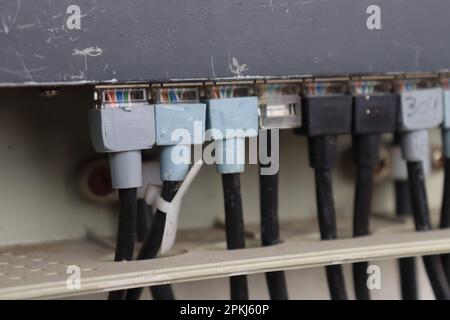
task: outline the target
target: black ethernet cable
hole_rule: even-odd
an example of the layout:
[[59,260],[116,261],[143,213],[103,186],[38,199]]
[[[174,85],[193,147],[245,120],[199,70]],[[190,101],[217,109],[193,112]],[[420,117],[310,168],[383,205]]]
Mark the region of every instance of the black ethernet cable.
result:
[[[147,234],[151,229],[152,224],[154,219],[152,209],[152,207],[147,204],[144,199],[138,199],[138,230],[137,237],[139,242],[143,242]],[[149,287],[152,296],[154,300],[175,300],[175,296],[173,292],[172,286],[169,284],[162,285],[158,285]]]
[[[281,243],[280,234],[278,206],[279,188],[279,148],[278,143],[272,143],[274,139],[279,139],[279,130],[297,128],[302,127],[301,110],[301,102],[300,91],[301,87],[299,83],[282,84],[276,83],[259,84],[256,88],[259,99],[259,120],[260,126],[259,147],[266,150],[267,159],[260,151],[259,185],[260,191],[260,221],[261,242],[262,246],[271,246]],[[285,271],[273,271],[265,274],[269,295],[271,300],[289,300],[285,275]]]
[[[337,228],[332,181],[332,170],[336,167],[337,157],[337,136],[343,134],[350,134],[352,126],[352,97],[342,93],[348,91],[345,83],[329,83],[329,90],[322,90],[323,84],[318,82],[310,85],[314,90],[313,95],[306,95],[302,97],[302,118],[303,126],[295,132],[308,136],[309,165],[315,171],[315,182],[316,200],[321,240],[330,241],[337,239]],[[333,300],[344,300],[348,298],[345,286],[343,271],[341,265],[330,265],[325,267],[330,295]],[[331,93],[333,87],[340,89],[337,93]]]
[[[450,158],[446,157],[444,161],[444,187],[442,204],[441,213],[440,224],[440,228],[445,229],[450,228]],[[441,257],[442,262],[449,286],[450,286],[450,254],[442,254]]]
[[[119,216],[117,238],[115,252],[115,262],[132,260],[137,231],[137,188],[142,186],[142,165],[141,150],[151,149],[155,142],[155,132],[154,109],[147,99],[147,86],[132,88],[104,88],[96,90],[94,96],[95,108],[88,112],[89,125],[91,140],[96,151],[109,154],[112,188],[119,190],[120,212]],[[108,299],[113,300],[123,299],[125,295],[125,290],[111,291]],[[135,124],[130,133],[130,122]],[[107,132],[113,132],[116,134],[104,134]]]
[[[244,222],[240,184],[240,174],[245,168],[245,138],[258,136],[258,97],[248,96],[250,90],[246,87],[230,87],[223,90],[219,87],[211,87],[207,102],[207,129],[211,129],[215,145],[216,171],[221,174],[224,200],[225,214],[226,241],[228,250],[244,249],[246,245]],[[230,277],[230,300],[249,300],[247,275],[239,275]],[[230,94],[223,95],[224,90]]]
[[[336,215],[334,201],[332,182],[332,171],[336,158],[336,150],[337,136],[328,135],[326,136],[310,137],[308,141],[309,148],[310,162],[315,172],[315,178],[316,202],[318,213],[319,225],[321,240],[332,240],[337,239],[337,232]],[[341,265],[330,265],[326,267],[326,273],[331,299],[336,300],[347,300],[347,296],[343,272]]]
[[[168,202],[172,201],[189,172],[190,166],[192,145],[201,145],[204,141],[204,130],[206,114],[206,104],[198,102],[198,88],[192,87],[181,90],[185,93],[181,97],[179,88],[156,88],[153,92],[153,101],[155,101],[155,127],[156,143],[160,148],[160,178],[163,183],[161,197]],[[165,233],[167,214],[157,209],[154,218],[153,223],[144,241],[138,256],[138,260],[147,260],[155,258],[159,250],[168,250],[174,243],[176,230],[168,229],[169,237],[164,237]],[[154,298],[174,298],[169,286],[157,286],[151,289]],[[180,142],[178,138],[172,137],[177,130],[186,130],[194,139],[185,143]],[[132,300],[139,299],[143,288],[135,288],[128,291],[126,298]],[[195,126],[196,122],[200,124],[201,133],[198,138]],[[184,159],[180,160],[173,158],[173,154],[184,155]],[[176,226],[176,221],[170,221],[169,225]],[[182,100],[186,96],[189,100]],[[172,213],[178,215],[178,211]]]
[[[424,166],[424,159],[429,156],[429,151],[428,130],[439,126],[443,120],[443,92],[441,88],[434,87],[412,90],[408,90],[400,92],[400,104],[398,122],[399,131],[401,143],[402,155],[407,164],[408,178],[412,207],[415,225],[415,229],[420,232],[425,232],[432,229],[430,218],[425,181]],[[444,269],[439,255],[430,255],[422,257],[429,280],[437,300],[446,300],[450,299],[450,289],[448,285]]]
[[[418,300],[418,286],[417,282],[416,259],[415,257],[407,257],[398,259],[400,278],[402,300]],[[408,182],[403,180],[395,180],[395,194],[396,212],[397,216],[412,216],[412,209]]]
[[[427,231],[432,229],[430,220],[424,176],[423,163],[422,161],[408,161],[407,165],[408,169],[409,184],[415,223],[417,231]],[[450,291],[445,273],[439,255],[422,256],[430,283],[434,292],[436,299],[441,300],[450,300]]]
[[[225,173],[221,175],[222,177],[222,182],[224,199],[225,213],[226,241],[228,250],[242,249],[245,248],[245,232],[243,214],[242,201],[240,187],[240,173]],[[230,295],[232,300],[248,300],[248,292],[247,275],[239,275],[237,276],[230,277]]]
[[139,242],[143,242],[147,233],[148,232],[153,221],[153,214],[151,206],[147,205],[147,204],[144,199],[138,199],[137,202],[137,241]]
[[[355,188],[353,224],[353,236],[356,237],[366,236],[370,234],[370,216],[372,208],[373,178],[373,173],[379,161],[379,147],[382,133],[387,133],[394,132],[396,128],[398,101],[397,95],[386,92],[377,92],[365,93],[369,90],[363,90],[363,93],[354,91],[353,106],[353,147],[354,159],[356,166],[356,179]],[[367,271],[369,263],[366,261],[352,264],[355,295],[357,300],[370,300],[370,294],[367,284],[367,280],[368,276]],[[372,82],[367,83],[358,81],[356,87],[360,89],[361,87],[372,88],[374,87]]]
[[[391,151],[392,149],[392,175],[394,179],[395,211],[397,217],[412,217],[412,207],[409,189],[407,174],[406,162],[402,159],[400,149],[400,135],[395,132]],[[419,294],[417,279],[416,258],[414,257],[406,257],[398,259],[398,267],[400,280],[401,296],[403,300],[418,300]]]
[[[440,229],[446,229],[450,228],[450,91],[448,87],[448,78],[443,83],[444,89],[444,114],[442,128],[442,139],[444,162],[444,184],[442,202],[440,222]],[[449,286],[450,286],[450,254],[442,254],[441,257],[442,262]]]
[[[261,226],[261,238],[263,246],[269,246],[278,244],[281,242],[280,238],[278,212],[278,170],[276,173],[271,175],[265,174],[260,174],[260,204]],[[288,293],[284,271],[274,271],[272,272],[267,272],[265,275],[271,300],[288,300]],[[268,152],[277,152],[271,149],[271,134],[270,130],[267,130],[267,139],[266,143]],[[268,167],[270,164],[265,165],[261,163],[260,167]]]
[[[147,260],[156,258],[162,243],[166,219],[166,214],[158,209],[155,213],[152,223],[140,250],[137,257],[137,260]],[[182,183],[179,181],[164,181],[161,193],[161,197],[168,202],[172,201]],[[153,286],[149,287],[152,294],[155,299],[161,298],[162,299],[170,299],[174,298],[173,292],[163,285],[164,286],[155,286],[161,288],[155,290]],[[126,300],[139,300],[143,290],[142,286],[141,288],[135,288],[127,290],[126,296]]]
[[[128,261],[133,260],[133,256],[136,237],[137,229],[136,231],[137,223],[137,188],[129,188],[125,189],[119,189],[119,195],[120,209],[115,254],[114,261]],[[118,290],[109,292],[108,300],[123,300],[126,292],[125,290]]]

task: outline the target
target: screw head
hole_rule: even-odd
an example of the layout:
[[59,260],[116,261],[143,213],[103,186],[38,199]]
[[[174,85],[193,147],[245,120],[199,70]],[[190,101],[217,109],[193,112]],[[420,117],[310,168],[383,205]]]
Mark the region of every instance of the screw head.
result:
[[45,88],[40,90],[40,96],[46,98],[51,98],[55,97],[59,95],[60,91],[58,88]]

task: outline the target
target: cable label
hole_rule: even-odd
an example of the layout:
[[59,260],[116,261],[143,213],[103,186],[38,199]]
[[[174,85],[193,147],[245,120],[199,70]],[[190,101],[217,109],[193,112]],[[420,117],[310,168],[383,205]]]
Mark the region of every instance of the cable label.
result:
[[405,91],[401,93],[401,106],[400,119],[402,123],[403,129],[426,129],[439,126],[443,120],[443,92],[441,88],[435,88],[431,89],[425,89],[421,90]]

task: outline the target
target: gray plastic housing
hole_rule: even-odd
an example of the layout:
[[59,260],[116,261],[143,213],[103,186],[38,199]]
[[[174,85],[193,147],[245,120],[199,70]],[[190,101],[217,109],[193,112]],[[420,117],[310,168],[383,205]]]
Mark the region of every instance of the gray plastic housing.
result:
[[208,100],[207,129],[211,129],[211,137],[215,140],[235,138],[246,137],[253,137],[258,135],[259,122],[258,119],[258,97],[240,97],[238,98],[234,98],[212,99]]
[[204,142],[206,115],[206,104],[200,103],[173,103],[171,104],[156,104],[155,107],[156,129],[156,144],[160,146],[167,146],[176,145],[180,143],[179,139],[175,139],[173,136],[175,132],[183,133],[183,131],[190,136],[190,142],[182,143],[191,145],[196,144],[201,144]]
[[141,104],[123,108],[115,107],[89,110],[88,114],[90,130],[91,140],[94,147],[97,152],[117,152],[148,149],[154,145],[156,140],[155,135],[155,123],[154,106],[147,104]]
[[[191,154],[191,145],[199,144],[203,144],[205,137],[206,109],[206,104],[200,103],[174,103],[170,104],[155,104],[156,133],[156,144],[162,147],[160,153],[160,179],[166,181],[183,181],[189,171]],[[181,160],[176,158],[182,154]]]
[[[396,145],[392,147],[390,154],[390,162],[389,160],[390,168],[390,175],[393,180],[397,180],[406,181],[408,180],[407,163],[403,156],[401,146]],[[430,149],[428,152],[423,154],[421,160],[423,163],[424,175],[426,176],[430,175],[432,169],[431,164]],[[428,146],[429,149],[429,143]]]
[[141,150],[131,150],[133,151],[115,152],[109,154],[109,160],[111,176],[112,187],[115,189],[121,189],[138,188],[142,186],[142,169]]
[[423,129],[421,130],[403,132],[401,141],[402,155],[404,159],[408,162],[413,162],[424,161],[424,159],[429,153],[428,129]]
[[211,138],[216,141],[216,169],[219,174],[239,173],[244,171],[245,155],[245,137],[256,137],[258,134],[258,97],[240,97],[238,98],[233,98],[211,99],[207,101],[208,105],[207,120],[207,129],[210,129]]

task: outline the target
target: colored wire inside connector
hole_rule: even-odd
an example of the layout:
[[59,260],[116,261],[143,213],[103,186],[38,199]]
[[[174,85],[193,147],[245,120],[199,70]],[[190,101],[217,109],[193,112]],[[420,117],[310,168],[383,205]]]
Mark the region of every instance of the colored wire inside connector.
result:
[[368,81],[363,80],[359,81],[352,81],[350,89],[352,94],[355,95],[372,95],[376,93],[380,93],[384,94],[390,92],[392,88],[391,83],[387,81]]
[[372,94],[374,91],[375,82],[371,81],[359,81],[357,82],[356,82],[354,87],[356,95],[357,94]]
[[[438,87],[439,87],[439,79],[435,78],[425,78],[421,79],[406,79],[399,81],[396,82],[396,88],[395,88],[397,92],[408,92],[416,90],[427,89]],[[445,80],[444,83],[445,85]]]
[[326,83],[310,83],[309,85],[308,83],[306,87],[307,95],[313,96],[314,95],[322,95],[326,93],[326,89],[327,85]]
[[209,94],[209,98],[214,99],[232,98],[239,97],[245,97],[250,95],[249,92],[249,88],[244,86],[228,85],[230,86],[212,86],[209,91],[208,94]]
[[127,88],[123,89],[110,89],[102,90],[102,102],[106,104],[110,107],[114,107],[121,104],[142,103],[147,101],[146,89],[142,88],[143,89],[135,88]]
[[195,102],[199,101],[199,96],[197,88],[159,88],[155,90],[155,98],[158,103],[176,103]]
[[275,100],[283,100],[284,97],[291,97],[293,96],[298,97],[300,92],[298,85],[292,84],[271,84],[267,85],[263,85],[258,88],[259,94],[258,93],[260,105],[264,105],[268,104],[268,101]]
[[326,95],[345,94],[347,90],[348,86],[347,87],[347,82],[333,81],[335,82],[313,82],[305,84],[304,89],[304,95],[309,96],[322,96]]
[[418,84],[417,80],[405,80],[400,83],[399,86],[398,90],[401,91],[410,91],[417,90],[418,86]]
[[449,88],[449,78],[446,77],[441,79],[441,84],[442,88],[448,90]]

